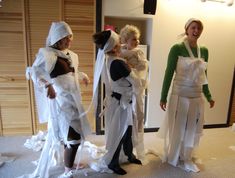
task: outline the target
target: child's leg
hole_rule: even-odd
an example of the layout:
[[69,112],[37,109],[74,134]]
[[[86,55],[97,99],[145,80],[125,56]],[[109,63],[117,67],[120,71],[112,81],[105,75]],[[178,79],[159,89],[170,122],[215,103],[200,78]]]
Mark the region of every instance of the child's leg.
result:
[[69,149],[66,145],[65,147],[64,154],[64,158],[65,170],[66,172],[72,169],[74,164],[74,162],[76,155],[79,144],[74,144],[76,145],[70,145],[70,147]]
[[[66,172],[72,169],[74,164],[75,159],[78,148],[80,144],[81,143],[76,143],[78,144],[70,144],[70,148],[68,148],[65,144],[64,153],[64,158],[65,170]],[[68,135],[68,139],[69,141],[76,140],[74,141],[79,141],[81,138],[80,134],[75,131],[71,126],[69,129]]]

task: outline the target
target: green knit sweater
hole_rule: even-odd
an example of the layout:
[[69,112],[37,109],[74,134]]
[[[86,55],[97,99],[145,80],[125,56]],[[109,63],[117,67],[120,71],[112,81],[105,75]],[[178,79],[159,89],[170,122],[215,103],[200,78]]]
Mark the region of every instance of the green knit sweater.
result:
[[[173,45],[169,53],[168,58],[167,67],[166,67],[164,79],[162,87],[161,98],[161,102],[167,102],[167,99],[168,93],[171,83],[174,73],[176,69],[178,58],[178,56],[189,57],[189,54],[183,42],[179,44],[175,44],[174,47]],[[208,101],[212,100],[212,98],[209,89],[208,84],[202,86],[203,88],[203,92],[207,100]],[[208,62],[208,49],[205,47],[200,47],[201,57],[202,58],[207,62]],[[195,57],[199,57],[197,55],[197,49],[196,47],[191,49]]]

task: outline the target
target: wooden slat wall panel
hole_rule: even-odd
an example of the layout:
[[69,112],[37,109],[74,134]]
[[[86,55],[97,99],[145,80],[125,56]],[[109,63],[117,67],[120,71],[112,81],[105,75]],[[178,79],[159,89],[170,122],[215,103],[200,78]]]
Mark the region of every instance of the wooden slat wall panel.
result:
[[[94,60],[94,46],[92,40],[92,35],[95,31],[95,0],[64,0],[64,20],[70,25],[72,29],[74,34],[74,38],[71,46],[71,50],[72,50],[79,55],[79,67],[80,71],[85,72],[89,77],[92,83],[87,87],[81,84],[82,95],[84,107],[87,108],[91,101],[92,95],[93,72]],[[88,113],[88,118],[93,130],[95,129],[95,121],[94,117],[93,112]]]
[[27,87],[27,83],[25,79],[26,54],[24,50],[24,32],[23,9],[23,0],[8,0],[1,3],[2,7],[0,9],[0,37],[1,41],[0,46],[1,59],[0,72],[0,105],[1,135],[26,134],[32,134],[32,129],[31,118],[29,106],[30,105],[29,100]]
[[[0,135],[27,134],[34,134],[38,132],[38,130],[46,130],[46,124],[39,124],[36,112],[32,83],[27,81],[25,77],[25,69],[27,65],[32,65],[39,48],[44,47],[46,39],[51,23],[50,22],[64,20],[70,24],[74,34],[74,41],[72,46],[72,50],[79,54],[80,64],[80,70],[88,74],[91,80],[93,76],[94,46],[91,37],[95,30],[95,0],[31,0],[6,0],[1,2],[2,8],[0,8],[0,51],[1,55],[0,76]],[[92,92],[92,82],[91,83],[88,87],[81,86],[82,88],[83,103],[87,107],[91,100]],[[95,121],[93,118],[93,113],[88,116],[93,129],[95,128]]]
[[[28,0],[28,20],[27,25],[28,23],[29,43],[30,47],[28,52],[30,53],[29,58],[30,56],[29,62],[30,66],[34,62],[36,53],[38,52],[39,48],[44,47],[51,23],[54,21],[60,21],[62,12],[61,5],[61,0],[49,0],[51,1],[43,0],[33,0],[35,1]],[[46,130],[47,126],[46,124],[39,124],[37,115],[37,111],[35,106],[34,95],[32,89],[31,91],[31,95],[33,99],[34,107],[34,119],[33,117],[34,125],[34,131],[35,133],[39,131],[40,130]]]
[[35,58],[35,54],[37,53],[39,48],[44,47],[45,47],[46,40],[49,30],[50,26],[53,21],[57,21],[61,20],[61,1],[59,0],[49,0],[51,1],[45,0],[36,0],[32,1],[28,0],[28,4],[29,12],[28,17],[29,15],[29,19],[28,26],[29,24],[30,44],[30,48],[31,62],[33,62]]

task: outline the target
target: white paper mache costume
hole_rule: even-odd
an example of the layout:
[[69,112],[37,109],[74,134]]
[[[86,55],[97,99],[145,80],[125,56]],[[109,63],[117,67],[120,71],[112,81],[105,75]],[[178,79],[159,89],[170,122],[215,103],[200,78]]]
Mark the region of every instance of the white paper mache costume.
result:
[[123,45],[121,51],[121,57],[123,57],[126,61],[128,65],[130,65],[131,69],[135,74],[141,81],[141,85],[137,87],[134,87],[134,92],[136,100],[136,114],[134,115],[136,123],[134,124],[135,130],[139,131],[138,132],[138,136],[137,140],[136,147],[137,158],[140,159],[143,165],[148,163],[147,159],[145,158],[144,137],[144,111],[145,89],[147,88],[148,84],[148,62],[143,52],[140,48],[137,47],[133,49],[129,50],[127,49],[126,45]]
[[192,149],[199,145],[198,144],[203,131],[204,117],[204,101],[202,89],[202,85],[207,84],[207,79],[205,74],[207,63],[201,58],[200,49],[199,45],[197,50],[198,58],[195,58],[187,42],[188,41],[184,41],[186,48],[190,55],[190,57],[185,57],[179,56],[178,59],[175,76],[172,89],[172,92],[169,100],[167,113],[162,125],[158,133],[159,137],[164,139],[164,147],[163,152],[160,156],[163,161],[167,161],[170,165],[177,166],[179,163],[179,158],[186,156],[181,154],[188,151],[183,148]]
[[[61,39],[72,34],[70,27],[64,22],[53,22],[50,29],[45,48],[40,48],[35,61],[32,66],[27,68],[26,73],[27,79],[31,78],[33,80],[37,107],[40,123],[48,122],[48,131],[47,138],[36,169],[29,177],[36,177],[45,178],[49,177],[49,169],[62,163],[63,157],[61,154],[61,141],[70,148],[70,144],[77,144],[78,142],[74,140],[70,141],[67,140],[68,129],[71,127],[81,135],[82,144],[87,134],[91,133],[90,127],[88,122],[81,102],[82,100],[80,93],[79,78],[88,77],[83,73],[78,71],[78,55],[69,50],[62,51],[49,47]],[[52,79],[49,74],[53,69],[57,61],[57,57],[67,58],[71,63],[70,67],[74,67],[74,72],[70,72],[66,74],[60,75]],[[46,97],[48,91],[39,79],[44,79],[53,85],[56,95],[55,99],[50,99]]]
[[[139,87],[141,84],[141,82],[135,74],[131,72],[128,77],[113,81],[110,76],[110,66],[113,61],[117,59],[124,60],[124,59],[116,57],[111,56],[106,53],[112,50],[119,41],[119,36],[115,32],[111,31],[111,35],[105,45],[103,49],[99,49],[95,66],[93,93],[94,99],[97,94],[98,81],[102,75],[102,80],[105,85],[105,108],[104,112],[105,118],[105,125],[106,147],[106,152],[103,157],[96,162],[93,162],[91,166],[94,169],[101,172],[110,172],[107,166],[111,161],[116,150],[123,136],[127,129],[128,125],[133,125],[134,121],[133,115],[135,114],[135,107],[136,101],[135,96],[133,91],[133,87],[129,87],[130,83],[135,87]],[[119,101],[111,96],[112,91],[123,94],[120,101]],[[137,132],[133,127],[133,146],[137,141]],[[132,100],[132,104],[128,103]]]

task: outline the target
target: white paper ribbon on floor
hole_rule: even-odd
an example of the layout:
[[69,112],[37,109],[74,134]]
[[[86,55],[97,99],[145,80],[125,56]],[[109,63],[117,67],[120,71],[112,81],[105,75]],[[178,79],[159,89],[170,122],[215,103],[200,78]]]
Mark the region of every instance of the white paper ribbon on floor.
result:
[[[84,155],[80,158],[76,157],[75,163],[77,163],[78,159],[82,159],[78,162],[84,163],[84,167],[77,169],[73,169],[71,172],[72,175],[76,177],[77,176],[82,176],[80,175],[88,176],[92,176],[98,173],[113,173],[113,171],[108,168],[106,164],[102,161],[102,157],[104,156],[107,151],[104,146],[98,146],[88,141],[85,141],[84,144],[83,148],[78,150],[78,152],[82,152],[81,154],[77,152],[77,155]],[[49,176],[52,177],[56,177],[63,176],[64,169],[64,165],[57,165],[55,166],[50,168],[49,172]],[[43,140],[44,138],[42,132],[39,133],[39,134],[32,138],[33,141],[38,140],[36,139]],[[34,178],[36,177],[32,174],[28,174],[21,176],[17,178]],[[120,156],[120,162],[121,164],[128,161],[126,156],[124,157]],[[152,154],[156,155],[153,150],[150,150],[146,149],[144,154]],[[148,163],[148,160],[144,160],[146,161],[144,165]]]
[[25,147],[29,149],[31,149],[37,152],[42,150],[46,137],[47,133],[45,132],[39,131],[37,135],[33,135],[29,140],[28,138],[24,144]]

